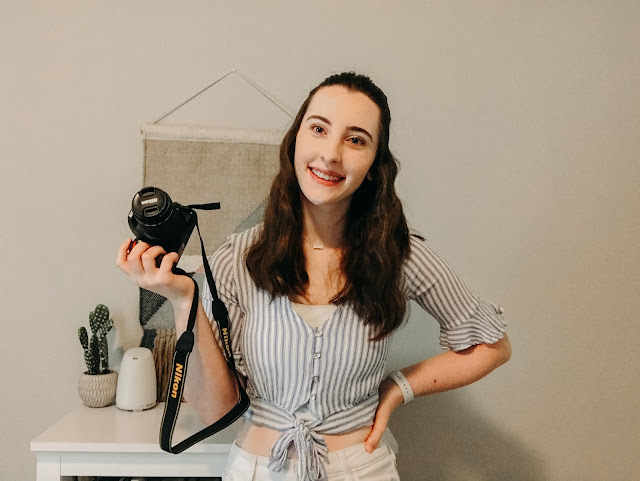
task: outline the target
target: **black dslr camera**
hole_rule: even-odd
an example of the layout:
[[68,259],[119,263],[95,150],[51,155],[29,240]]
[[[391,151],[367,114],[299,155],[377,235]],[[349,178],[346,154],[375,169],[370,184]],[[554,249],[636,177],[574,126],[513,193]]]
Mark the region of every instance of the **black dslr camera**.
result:
[[[154,187],[145,187],[134,195],[131,209],[128,215],[128,223],[137,241],[142,241],[154,246],[158,245],[163,247],[167,253],[174,252],[181,256],[196,224],[196,214],[190,206],[186,207],[172,201],[169,195],[161,189]],[[155,263],[159,266],[163,256],[158,256]]]

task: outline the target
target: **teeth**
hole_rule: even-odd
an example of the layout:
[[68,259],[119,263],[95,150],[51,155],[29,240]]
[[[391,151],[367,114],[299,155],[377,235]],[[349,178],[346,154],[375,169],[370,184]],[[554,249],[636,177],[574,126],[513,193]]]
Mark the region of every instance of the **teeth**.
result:
[[337,181],[341,180],[341,177],[338,177],[330,176],[312,168],[312,172],[317,176],[325,180],[332,181]]

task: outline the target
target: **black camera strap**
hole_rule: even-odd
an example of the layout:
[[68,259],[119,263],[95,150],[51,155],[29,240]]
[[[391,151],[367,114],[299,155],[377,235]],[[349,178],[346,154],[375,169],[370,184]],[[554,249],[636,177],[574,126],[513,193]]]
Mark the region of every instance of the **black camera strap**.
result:
[[[194,346],[194,329],[198,306],[199,290],[196,281],[192,278],[195,289],[186,330],[177,341],[173,359],[173,366],[169,383],[160,433],[160,446],[164,451],[175,454],[180,453],[200,441],[218,432],[232,424],[248,409],[250,401],[248,396],[240,381],[235,365],[229,331],[230,326],[227,308],[218,295],[214,279],[205,252],[204,245],[198,224],[197,216],[193,209],[212,210],[221,208],[219,203],[185,206],[192,211],[195,218],[195,224],[200,240],[206,279],[212,295],[212,312],[222,341],[223,351],[228,367],[236,378],[239,392],[239,399],[235,406],[226,414],[214,423],[173,446],[172,439],[181,403],[189,358]],[[184,270],[174,267],[174,273],[189,276]]]

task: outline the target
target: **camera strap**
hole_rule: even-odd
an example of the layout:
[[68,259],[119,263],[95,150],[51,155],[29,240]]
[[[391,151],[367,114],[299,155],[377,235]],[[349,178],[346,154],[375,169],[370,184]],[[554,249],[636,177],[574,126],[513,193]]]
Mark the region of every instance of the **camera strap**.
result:
[[[182,399],[189,357],[193,349],[194,343],[194,336],[193,332],[198,308],[199,290],[196,281],[192,278],[195,289],[186,330],[177,341],[173,359],[173,366],[169,383],[160,433],[160,448],[168,453],[178,454],[200,441],[218,432],[232,424],[248,409],[250,401],[248,396],[240,381],[235,365],[229,331],[230,326],[227,308],[218,295],[214,279],[205,252],[204,245],[198,224],[197,216],[193,209],[212,210],[221,208],[219,202],[211,204],[197,204],[186,206],[195,215],[195,224],[200,240],[206,279],[212,295],[212,312],[222,341],[223,351],[228,367],[236,378],[239,392],[239,399],[235,406],[219,420],[172,447],[172,439]],[[174,273],[187,276],[186,272],[179,268],[174,268]]]

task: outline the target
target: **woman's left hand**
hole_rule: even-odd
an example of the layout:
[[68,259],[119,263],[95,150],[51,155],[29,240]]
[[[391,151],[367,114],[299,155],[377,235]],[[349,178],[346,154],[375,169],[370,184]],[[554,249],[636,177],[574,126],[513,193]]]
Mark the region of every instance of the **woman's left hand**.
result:
[[368,453],[372,453],[378,445],[387,426],[392,412],[403,403],[404,398],[401,390],[397,384],[391,379],[385,378],[381,383],[379,387],[379,403],[376,412],[371,432],[365,442],[365,447]]

